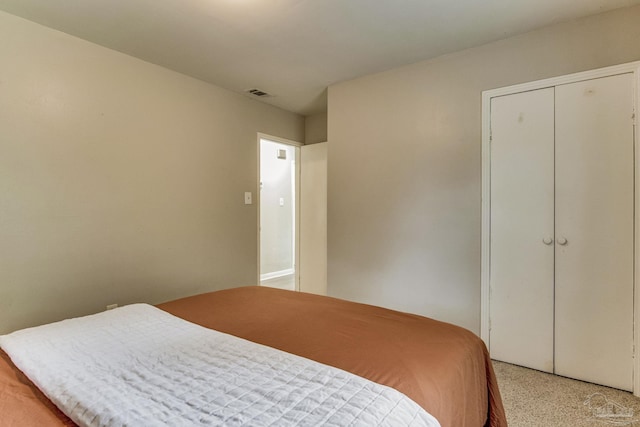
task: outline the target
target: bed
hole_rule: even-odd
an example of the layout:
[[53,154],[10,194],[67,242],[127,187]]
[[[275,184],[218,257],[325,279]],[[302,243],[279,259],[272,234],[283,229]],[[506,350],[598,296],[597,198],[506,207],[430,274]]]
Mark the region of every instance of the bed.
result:
[[[200,326],[343,370],[400,392],[436,418],[442,427],[501,427],[507,425],[498,387],[489,356],[483,342],[471,332],[453,325],[418,316],[327,297],[262,287],[243,287],[198,295],[157,305],[157,309]],[[74,426],[74,422],[58,409],[15,365],[5,352],[0,352],[0,425]]]

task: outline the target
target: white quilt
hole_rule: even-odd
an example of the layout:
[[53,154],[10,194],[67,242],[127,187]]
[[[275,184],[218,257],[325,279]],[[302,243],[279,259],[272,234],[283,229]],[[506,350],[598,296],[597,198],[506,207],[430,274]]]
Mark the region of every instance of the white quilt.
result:
[[439,426],[438,422],[418,405],[398,391],[335,368],[278,350],[192,324],[147,304],[135,304],[97,314],[19,331],[0,337],[0,345],[18,367],[66,414],[80,426],[322,426]]

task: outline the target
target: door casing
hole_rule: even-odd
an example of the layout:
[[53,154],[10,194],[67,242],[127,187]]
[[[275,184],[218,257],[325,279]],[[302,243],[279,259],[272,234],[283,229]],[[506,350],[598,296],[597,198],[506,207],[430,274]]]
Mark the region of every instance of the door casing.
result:
[[298,152],[295,170],[296,187],[295,202],[295,210],[294,261],[295,291],[299,291],[300,257],[299,223],[300,211],[300,173],[299,148],[304,145],[299,142],[262,133],[257,133],[257,196],[256,196],[257,210],[257,285],[260,285],[261,279],[260,263],[261,261],[261,209],[260,187],[261,171],[261,163],[260,152],[261,140],[267,140],[278,143],[292,146],[297,148]]

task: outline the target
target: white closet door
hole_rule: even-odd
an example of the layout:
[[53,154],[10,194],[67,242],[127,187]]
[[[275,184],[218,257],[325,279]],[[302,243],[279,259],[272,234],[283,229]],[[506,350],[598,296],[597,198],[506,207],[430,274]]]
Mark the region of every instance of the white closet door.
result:
[[633,293],[634,159],[632,118],[633,104],[633,83],[631,73],[556,87],[556,310],[555,365],[557,374],[626,390],[632,390]]
[[491,294],[489,342],[492,358],[549,372],[553,371],[553,315],[554,247],[553,243],[554,217],[553,205],[554,185],[554,88],[550,88],[493,98],[491,102],[491,205],[490,290]]

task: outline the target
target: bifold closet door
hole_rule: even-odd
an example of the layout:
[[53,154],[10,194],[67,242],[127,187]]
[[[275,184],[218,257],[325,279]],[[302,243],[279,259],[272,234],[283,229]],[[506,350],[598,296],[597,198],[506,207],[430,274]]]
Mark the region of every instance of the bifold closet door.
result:
[[554,218],[554,88],[549,88],[493,98],[491,102],[491,200],[490,285],[491,291],[490,314],[490,346],[492,358],[549,372],[553,372],[553,352],[554,246],[553,242]]
[[633,86],[632,73],[556,86],[556,227],[555,370],[557,374],[626,390],[632,390],[632,378],[634,237],[634,189]]

